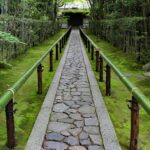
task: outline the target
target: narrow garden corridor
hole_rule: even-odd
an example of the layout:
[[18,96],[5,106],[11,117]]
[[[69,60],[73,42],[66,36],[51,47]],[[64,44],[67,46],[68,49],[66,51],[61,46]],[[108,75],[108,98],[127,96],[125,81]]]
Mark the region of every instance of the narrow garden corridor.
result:
[[[58,67],[54,80],[51,87],[55,86],[55,88],[50,88],[47,95],[43,105],[42,109],[46,109],[46,107],[50,107],[49,112],[43,112],[49,114],[50,114],[50,120],[48,115],[42,115],[43,111],[40,112],[26,147],[26,150],[37,149],[35,150],[40,150],[42,145],[43,150],[63,150],[67,149],[72,150],[101,150],[108,149],[112,149],[119,150],[120,148],[112,125],[109,116],[105,107],[96,82],[94,75],[92,75],[91,70],[87,56],[85,52],[85,49],[81,40],[78,29],[72,30],[70,39],[66,48],[65,53],[60,64],[63,68]],[[47,119],[43,119],[42,116],[47,118]],[[42,137],[44,137],[44,141],[42,141]],[[42,121],[47,120],[47,123]],[[62,75],[60,77],[58,73]],[[52,106],[46,106],[50,104]],[[100,110],[97,110],[98,106]],[[47,133],[44,133],[45,129]],[[43,123],[45,123],[43,128]],[[39,131],[39,126],[41,131]],[[103,114],[100,113],[103,111]]]
[[[48,127],[46,137],[44,144],[44,149],[54,149],[57,147],[62,147],[59,149],[67,149],[68,145],[80,145],[89,146],[89,149],[93,147],[99,149],[103,149],[103,146],[101,136],[99,132],[98,120],[96,115],[90,87],[87,76],[83,58],[81,48],[79,37],[79,33],[77,31],[73,31],[66,60],[61,77],[59,85],[53,106],[53,110]],[[59,142],[53,142],[56,141],[61,141]]]
[[19,0],[15,1],[9,0],[1,0],[0,3],[0,150],[9,150],[13,149],[18,150],[150,150],[150,46],[150,0],[87,0]]

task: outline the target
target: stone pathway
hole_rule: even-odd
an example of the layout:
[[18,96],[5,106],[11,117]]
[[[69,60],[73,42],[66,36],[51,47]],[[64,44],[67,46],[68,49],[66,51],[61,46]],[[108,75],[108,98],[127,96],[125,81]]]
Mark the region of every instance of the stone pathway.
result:
[[73,30],[71,34],[68,53],[64,67],[62,72],[60,81],[51,114],[50,119],[45,137],[43,144],[43,149],[46,150],[104,150],[103,142],[101,137],[99,123],[97,117],[91,91],[90,86],[88,79],[81,48],[79,36],[79,30]]

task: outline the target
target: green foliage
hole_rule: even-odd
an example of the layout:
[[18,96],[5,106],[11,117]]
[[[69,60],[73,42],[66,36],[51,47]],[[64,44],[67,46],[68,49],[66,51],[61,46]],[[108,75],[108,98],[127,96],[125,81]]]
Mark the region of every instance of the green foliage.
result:
[[136,30],[134,31],[138,30],[137,28],[140,23],[141,23],[143,24],[145,20],[145,18],[143,17],[123,17],[125,18],[111,19],[106,19],[99,21],[106,26],[106,28],[110,27],[112,28],[116,28],[114,27],[124,30]]
[[150,45],[149,37],[143,29],[144,29],[144,25],[145,19],[144,17],[123,17],[125,18],[111,19],[105,19],[98,21],[92,20],[94,21],[90,21],[90,23],[89,27],[90,31],[99,37],[103,38],[104,39],[123,50],[125,52],[130,54],[134,54],[133,57],[142,63],[146,63],[149,62],[150,54],[150,48],[149,50]]
[[[0,60],[7,60],[11,58],[14,58],[20,54],[24,52],[26,52],[27,48],[30,47],[37,45],[55,33],[60,29],[60,23],[57,19],[57,14],[55,15],[54,9],[58,9],[54,7],[57,0],[53,1],[47,0],[40,1],[42,0],[18,0],[14,1],[8,0],[5,2],[2,0],[1,5],[0,3],[1,8],[0,21],[0,46],[1,44],[0,51]],[[22,44],[26,43],[25,44],[27,45],[20,45]]]
[[13,36],[9,33],[4,32],[0,31],[0,40],[5,41],[12,43],[21,43],[19,39]]
[[149,18],[150,10],[145,5],[150,6],[149,2],[148,1],[146,2],[142,0],[113,0],[107,1],[89,0],[91,4],[91,15],[92,17],[89,28],[94,34],[110,42],[115,46],[119,47],[120,48],[125,52],[130,53],[134,53],[138,61],[141,61],[141,63],[145,63],[149,61],[150,55],[150,23]]

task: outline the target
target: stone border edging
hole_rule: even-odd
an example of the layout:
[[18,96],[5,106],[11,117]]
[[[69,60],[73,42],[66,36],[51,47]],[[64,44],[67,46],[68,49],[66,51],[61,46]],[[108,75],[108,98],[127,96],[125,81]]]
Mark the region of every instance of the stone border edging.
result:
[[61,75],[66,59],[67,53],[69,48],[70,36],[69,39],[63,55],[61,59],[58,67],[52,82],[50,86],[46,96],[43,103],[40,111],[37,117],[36,121],[34,125],[31,133],[28,139],[27,143],[25,147],[25,150],[41,150],[43,142],[47,127],[49,120],[50,115],[52,110],[52,108],[56,93],[59,83]]
[[116,135],[114,128],[109,115],[106,107],[101,93],[93,71],[91,67],[91,65],[85,50],[83,43],[81,39],[81,37],[78,38],[80,38],[80,42],[82,51],[85,64],[87,73],[89,80],[90,85],[92,94],[96,109],[97,116],[100,124],[100,132],[102,136],[104,147],[105,150],[121,150],[121,148]]

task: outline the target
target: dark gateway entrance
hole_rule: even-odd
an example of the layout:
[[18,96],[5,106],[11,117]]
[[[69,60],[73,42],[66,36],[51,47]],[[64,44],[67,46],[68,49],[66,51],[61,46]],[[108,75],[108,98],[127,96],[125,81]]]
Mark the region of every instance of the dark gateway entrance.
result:
[[79,26],[83,25],[83,20],[86,16],[82,13],[73,13],[67,12],[69,13],[65,13],[64,15],[69,18],[68,21],[68,25],[71,26],[69,25],[74,26]]

